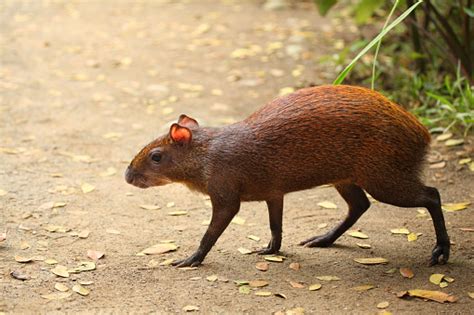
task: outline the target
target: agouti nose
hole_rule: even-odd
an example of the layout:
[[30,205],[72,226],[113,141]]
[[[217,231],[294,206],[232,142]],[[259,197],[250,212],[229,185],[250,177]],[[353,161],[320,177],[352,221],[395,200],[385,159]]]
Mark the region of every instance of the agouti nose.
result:
[[125,172],[125,178],[127,183],[132,184],[134,178],[135,172],[131,166],[128,166],[128,167]]

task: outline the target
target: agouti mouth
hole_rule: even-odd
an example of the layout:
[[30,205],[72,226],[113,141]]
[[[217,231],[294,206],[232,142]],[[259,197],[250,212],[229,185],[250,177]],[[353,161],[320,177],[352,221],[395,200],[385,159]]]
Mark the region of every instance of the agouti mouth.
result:
[[150,187],[150,186],[146,184],[144,178],[138,174],[129,166],[126,170],[125,175],[126,182],[134,186],[145,189],[146,188]]

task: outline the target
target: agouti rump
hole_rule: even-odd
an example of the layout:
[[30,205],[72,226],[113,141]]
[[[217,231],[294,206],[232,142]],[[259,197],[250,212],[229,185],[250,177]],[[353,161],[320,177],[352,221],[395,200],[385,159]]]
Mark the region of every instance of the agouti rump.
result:
[[204,128],[199,126],[196,120],[185,115],[180,116],[178,122],[171,125],[169,133],[158,138],[143,148],[133,160],[126,171],[126,182],[141,188],[163,185],[173,182],[182,183],[192,189],[209,195],[212,203],[212,220],[196,252],[186,259],[174,263],[179,266],[195,266],[200,264],[219,237],[239,210],[241,201],[263,201],[267,203],[272,237],[267,247],[258,252],[264,254],[277,253],[281,247],[283,198],[286,193],[302,190],[325,184],[333,184],[348,205],[348,215],[341,223],[324,235],[310,238],[299,244],[311,247],[325,247],[330,245],[360,218],[370,205],[364,190],[381,202],[401,207],[426,207],[433,220],[437,241],[432,253],[430,264],[445,263],[449,259],[450,244],[441,208],[440,196],[436,188],[425,186],[420,178],[423,161],[429,147],[430,136],[425,127],[410,113],[380,94],[366,88],[340,85],[306,88],[274,100],[241,122],[219,128]]

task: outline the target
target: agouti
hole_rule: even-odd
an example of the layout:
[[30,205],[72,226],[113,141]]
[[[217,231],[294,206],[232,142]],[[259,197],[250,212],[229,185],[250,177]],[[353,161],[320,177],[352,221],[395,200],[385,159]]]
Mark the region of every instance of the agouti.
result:
[[281,247],[283,198],[285,194],[325,184],[333,184],[348,205],[348,215],[340,224],[324,235],[310,238],[299,244],[311,247],[325,247],[330,245],[360,218],[370,205],[364,189],[378,201],[400,207],[426,207],[432,217],[437,239],[436,245],[432,252],[430,264],[446,263],[449,257],[450,245],[441,208],[440,196],[437,189],[425,186],[420,178],[423,161],[429,147],[430,135],[424,126],[411,114],[379,93],[365,88],[341,85],[306,88],[274,100],[241,122],[219,128],[204,128],[199,126],[196,120],[185,115],[180,116],[178,122],[171,125],[169,133],[158,138],[143,148],[133,160],[126,171],[126,182],[141,188],[163,185],[174,182],[182,183],[192,189],[209,195],[212,203],[212,220],[196,252],[186,259],[174,262],[178,266],[196,266],[201,263],[211,248],[239,210],[241,201],[263,201],[267,203],[272,237],[267,247],[258,252],[264,254],[277,253]]

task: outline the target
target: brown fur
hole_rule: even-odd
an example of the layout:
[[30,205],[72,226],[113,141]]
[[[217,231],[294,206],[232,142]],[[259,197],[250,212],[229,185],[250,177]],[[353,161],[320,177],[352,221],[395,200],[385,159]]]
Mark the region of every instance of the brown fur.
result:
[[[190,131],[191,140],[187,143],[173,140],[173,131],[147,145],[131,163],[126,180],[143,188],[171,182],[180,182],[195,190],[210,195],[215,208],[235,204],[230,212],[237,212],[240,201],[266,200],[271,205],[271,201],[282,200],[286,193],[307,189],[324,184],[334,184],[351,208],[358,208],[362,213],[369,204],[358,191],[362,188],[381,201],[404,207],[426,206],[435,199],[420,180],[421,167],[430,142],[429,132],[413,115],[380,94],[365,88],[349,86],[320,86],[301,90],[274,100],[241,122],[221,128],[201,128],[186,116],[180,116],[188,125],[180,125],[184,132]],[[149,153],[159,147],[166,157],[159,166],[150,161]]]

